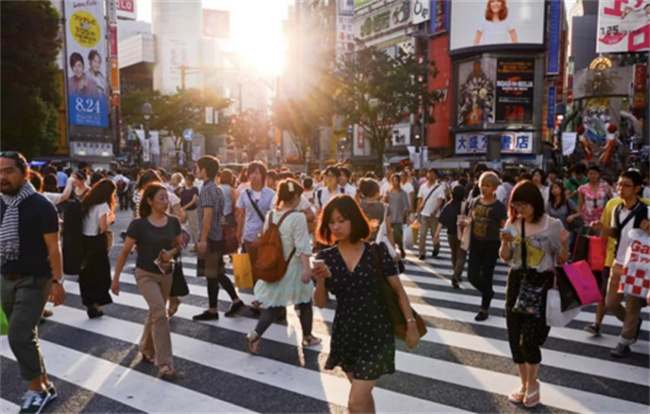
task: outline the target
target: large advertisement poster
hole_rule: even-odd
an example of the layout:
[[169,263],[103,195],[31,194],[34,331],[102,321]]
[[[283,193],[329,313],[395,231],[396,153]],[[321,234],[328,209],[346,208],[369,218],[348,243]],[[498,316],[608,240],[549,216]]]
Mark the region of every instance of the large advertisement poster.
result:
[[495,98],[496,58],[485,57],[480,59],[460,63],[458,70],[458,95],[457,126],[469,126],[495,122]]
[[496,85],[496,123],[532,123],[533,119],[534,88],[535,66],[535,60],[531,58],[500,58],[497,60]]
[[[199,57],[198,42],[187,39],[175,39],[165,35],[162,45],[162,56],[163,86],[165,90],[173,91],[178,87],[182,87],[182,67],[191,68],[196,68],[199,64]],[[202,77],[193,74],[189,74],[189,69],[185,74],[185,88],[201,88],[202,81]]]
[[87,0],[83,2],[77,1],[66,1],[64,5],[66,22],[66,62],[69,120],[71,125],[98,127],[108,127],[107,93],[108,89],[106,74],[106,25],[104,17],[104,3],[100,0]]
[[635,52],[650,49],[650,1],[646,0],[600,0],[599,7],[597,53],[618,53]]
[[451,4],[451,20],[450,51],[493,45],[531,44],[542,45],[544,41],[544,28],[545,2],[538,0],[523,0],[517,1],[495,0],[454,0]]

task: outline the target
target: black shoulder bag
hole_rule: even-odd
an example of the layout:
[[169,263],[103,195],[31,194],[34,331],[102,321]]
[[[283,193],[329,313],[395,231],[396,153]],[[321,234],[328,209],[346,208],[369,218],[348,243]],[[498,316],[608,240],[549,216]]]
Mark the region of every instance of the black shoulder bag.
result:
[[[402,340],[406,339],[407,323],[399,303],[399,298],[386,278],[384,274],[382,265],[379,254],[379,248],[377,244],[373,243],[369,247],[373,256],[374,263],[377,268],[379,279],[379,296],[380,302],[384,304],[396,337]],[[416,320],[416,324],[420,337],[426,335],[427,329],[422,318],[411,308],[413,315]]]
[[544,285],[536,283],[534,280],[537,273],[536,269],[529,269],[527,265],[527,246],[525,231],[525,221],[522,217],[521,250],[522,268],[514,270],[515,274],[513,276],[521,278],[521,282],[519,292],[515,303],[512,309],[512,312],[529,316],[540,318],[542,314],[542,302],[544,290]]

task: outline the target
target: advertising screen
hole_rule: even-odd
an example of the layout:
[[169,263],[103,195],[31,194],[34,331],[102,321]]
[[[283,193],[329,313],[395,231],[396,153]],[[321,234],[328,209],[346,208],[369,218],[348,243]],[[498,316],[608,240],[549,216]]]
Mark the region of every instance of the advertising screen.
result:
[[495,122],[496,81],[496,58],[486,57],[482,58],[460,63],[458,69],[458,75],[457,126],[472,126]]
[[621,53],[642,51],[650,49],[650,1],[645,0],[599,0],[599,12],[597,42],[597,53]]
[[106,75],[106,23],[104,15],[104,3],[100,0],[88,0],[84,2],[72,1],[65,1],[66,35],[66,62],[69,120],[71,125],[98,127],[108,127],[108,103],[107,99],[108,87]]
[[500,58],[497,60],[496,85],[496,123],[532,123],[533,119],[534,87],[535,65],[535,60],[531,58]]
[[454,0],[451,4],[451,19],[450,52],[477,47],[497,45],[531,44],[540,45],[544,44],[544,28],[545,2],[538,0],[515,1],[497,0]]

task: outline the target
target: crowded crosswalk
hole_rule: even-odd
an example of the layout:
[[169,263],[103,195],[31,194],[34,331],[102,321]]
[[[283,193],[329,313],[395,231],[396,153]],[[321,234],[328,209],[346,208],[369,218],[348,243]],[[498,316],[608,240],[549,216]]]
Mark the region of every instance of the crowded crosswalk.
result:
[[[191,317],[203,309],[207,300],[204,278],[196,278],[196,255],[187,252],[181,260],[190,291],[170,323],[177,375],[169,381],[159,381],[154,366],[143,363],[137,346],[148,306],[135,285],[134,270],[135,255],[131,255],[122,275],[122,291],[105,310],[104,318],[88,320],[76,281],[66,280],[67,302],[54,309],[54,315],[39,327],[40,344],[46,360],[48,372],[59,388],[59,400],[49,405],[45,412],[329,412],[346,412],[349,384],[342,370],[327,371],[323,369],[330,342],[329,334],[336,304],[335,298],[323,309],[314,309],[314,334],[324,340],[315,348],[300,348],[300,324],[294,308],[288,309],[286,321],[276,321],[266,333],[259,356],[253,356],[246,352],[244,337],[256,324],[255,316],[247,309],[237,317],[205,322],[193,322]],[[410,352],[402,342],[397,345],[395,375],[382,377],[373,394],[381,412],[521,412],[527,409],[509,402],[507,396],[519,382],[515,365],[511,362],[503,313],[507,266],[501,262],[495,267],[494,296],[487,321],[476,323],[474,317],[481,296],[464,279],[459,290],[451,288],[450,252],[443,233],[442,247],[437,257],[417,260],[417,251],[408,251],[405,273],[400,276],[414,309],[423,317],[429,328],[418,347]],[[648,365],[650,358],[648,323],[643,323],[639,341],[633,345],[631,358],[616,360],[610,356],[610,349],[616,346],[620,323],[611,315],[605,316],[600,337],[592,337],[581,328],[594,319],[595,307],[587,307],[566,328],[552,328],[543,350],[544,363],[539,375],[545,405],[535,408],[541,412],[647,412],[649,404]],[[17,382],[7,380],[18,375],[17,364],[4,335],[1,340],[2,412],[17,412],[23,390]],[[219,311],[226,311],[230,300],[223,289],[219,296]],[[253,301],[252,292],[244,290],[239,295],[247,304]],[[650,319],[646,308],[642,313],[643,321]],[[232,267],[228,263],[227,274],[232,278]],[[427,252],[433,248],[428,239]]]

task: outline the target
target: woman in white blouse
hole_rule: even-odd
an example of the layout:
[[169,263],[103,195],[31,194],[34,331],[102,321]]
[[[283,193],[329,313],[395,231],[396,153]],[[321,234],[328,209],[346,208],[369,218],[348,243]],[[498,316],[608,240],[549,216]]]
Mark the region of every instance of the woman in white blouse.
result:
[[83,216],[84,254],[79,279],[80,289],[83,305],[87,307],[88,317],[92,319],[103,316],[100,306],[113,303],[109,292],[111,284],[109,253],[110,246],[107,233],[110,225],[115,219],[114,213],[116,186],[111,179],[103,179],[92,187],[90,191],[81,200]]

